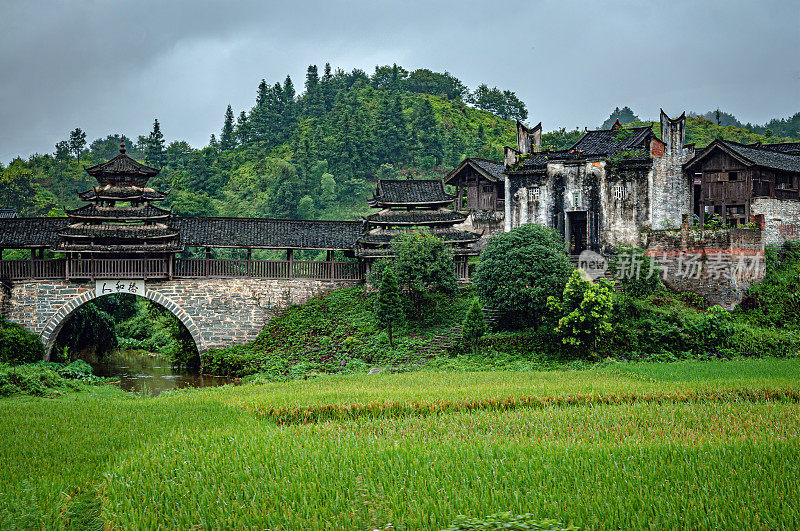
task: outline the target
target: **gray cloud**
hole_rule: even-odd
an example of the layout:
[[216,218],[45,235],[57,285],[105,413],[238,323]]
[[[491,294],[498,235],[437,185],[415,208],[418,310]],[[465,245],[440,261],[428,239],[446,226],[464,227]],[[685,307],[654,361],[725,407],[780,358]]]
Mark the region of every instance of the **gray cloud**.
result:
[[545,129],[599,124],[615,106],[630,105],[641,117],[656,117],[660,106],[670,114],[721,107],[745,121],[759,122],[797,112],[799,90],[800,5],[797,1],[747,2],[624,1],[454,2],[367,2],[159,1],[6,2],[0,8],[0,73],[0,161],[35,152],[48,152],[75,127],[82,127],[91,139],[120,131],[131,136],[146,134],[157,116],[168,139],[185,139],[197,147],[206,144],[211,133],[219,130],[225,106],[230,103],[236,111],[251,108],[259,79],[275,82],[290,74],[301,89],[306,65],[330,62],[336,67],[372,69],[375,65],[396,62],[410,68],[426,67],[450,71],[471,87],[483,82],[513,90],[528,104],[531,121],[543,121]]

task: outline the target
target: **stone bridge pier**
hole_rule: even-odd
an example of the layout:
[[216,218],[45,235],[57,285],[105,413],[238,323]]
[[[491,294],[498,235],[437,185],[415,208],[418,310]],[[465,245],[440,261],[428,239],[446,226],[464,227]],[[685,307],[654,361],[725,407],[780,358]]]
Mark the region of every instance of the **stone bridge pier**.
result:
[[[204,353],[210,349],[242,344],[254,340],[267,322],[278,313],[291,305],[302,304],[311,298],[341,287],[356,285],[358,281],[349,282],[299,279],[269,280],[250,278],[208,278],[137,281],[124,281],[126,292],[134,292],[159,304],[175,315],[189,331],[200,353]],[[102,281],[24,280],[3,287],[0,302],[3,317],[23,325],[41,337],[48,360],[61,328],[72,313],[85,303],[108,294],[102,292]],[[116,280],[105,281],[110,288],[117,284]]]

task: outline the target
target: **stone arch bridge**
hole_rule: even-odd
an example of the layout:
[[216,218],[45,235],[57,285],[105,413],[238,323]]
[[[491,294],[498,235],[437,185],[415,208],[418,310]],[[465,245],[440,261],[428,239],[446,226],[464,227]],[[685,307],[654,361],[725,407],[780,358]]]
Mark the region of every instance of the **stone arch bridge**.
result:
[[358,284],[357,280],[344,281],[300,279],[212,278],[178,278],[168,279],[125,281],[104,281],[40,280],[28,279],[4,284],[0,300],[3,317],[21,324],[41,336],[48,359],[61,329],[70,316],[82,305],[94,299],[117,291],[118,285],[122,287],[120,291],[145,297],[162,306],[175,315],[190,332],[199,351],[203,353],[211,349],[246,343],[255,339],[266,323],[277,313],[294,304],[301,304],[313,297],[341,287]]

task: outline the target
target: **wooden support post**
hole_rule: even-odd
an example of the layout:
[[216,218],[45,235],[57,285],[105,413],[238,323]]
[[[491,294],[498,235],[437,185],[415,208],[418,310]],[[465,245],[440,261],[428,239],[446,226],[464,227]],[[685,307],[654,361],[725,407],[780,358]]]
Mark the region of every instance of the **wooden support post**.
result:
[[334,280],[334,272],[333,255],[333,251],[331,250],[327,250],[326,253],[326,260],[328,263],[328,276],[330,280]]
[[287,249],[286,251],[288,266],[287,264],[288,270],[288,278],[293,278],[294,276],[293,263],[293,249]]
[[247,248],[247,276],[252,278],[253,274],[252,253],[252,248]]

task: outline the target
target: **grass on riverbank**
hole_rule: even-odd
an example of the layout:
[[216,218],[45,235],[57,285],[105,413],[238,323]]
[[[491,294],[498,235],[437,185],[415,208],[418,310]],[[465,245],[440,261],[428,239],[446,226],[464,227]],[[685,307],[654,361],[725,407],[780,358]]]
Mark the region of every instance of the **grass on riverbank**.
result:
[[[64,526],[202,528],[238,527],[370,529],[392,523],[396,529],[438,529],[446,527],[460,514],[477,517],[509,510],[593,528],[711,528],[794,528],[799,525],[800,445],[800,361],[766,359],[729,362],[689,362],[670,364],[609,364],[579,371],[452,373],[425,372],[405,375],[329,376],[312,380],[175,392],[156,398],[133,397],[103,386],[56,399],[18,398],[0,401],[0,528],[56,528]],[[607,397],[626,394],[661,396],[661,401],[625,403],[576,403],[500,410],[486,408],[462,412],[415,413],[414,406],[457,401],[534,397],[544,399],[571,396]],[[402,404],[410,407],[401,415],[356,414],[347,419],[280,425],[263,412],[269,409],[350,407],[354,404]],[[735,395],[734,390],[765,391],[760,395]],[[672,398],[700,393],[684,402]]]

